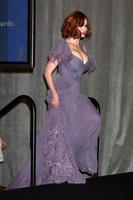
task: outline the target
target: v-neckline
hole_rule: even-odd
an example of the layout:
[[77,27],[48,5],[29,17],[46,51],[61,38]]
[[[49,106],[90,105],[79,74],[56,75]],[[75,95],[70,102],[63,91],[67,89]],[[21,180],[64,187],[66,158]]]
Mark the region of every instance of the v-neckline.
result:
[[73,57],[77,58],[79,60],[83,63],[83,65],[86,65],[88,63],[89,59],[89,58],[88,54],[86,50],[83,45],[82,48],[85,49],[85,51],[86,54],[88,58],[86,62],[84,63],[84,61],[80,58],[71,52],[73,51],[71,50],[69,45],[67,41],[65,40],[64,40],[67,46]]

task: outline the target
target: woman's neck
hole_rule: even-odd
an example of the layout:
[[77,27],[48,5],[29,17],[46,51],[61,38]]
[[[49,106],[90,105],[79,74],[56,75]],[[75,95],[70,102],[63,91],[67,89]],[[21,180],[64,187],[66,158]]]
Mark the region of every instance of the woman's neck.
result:
[[79,46],[80,42],[80,39],[76,39],[72,38],[68,39],[70,38],[67,38],[66,41],[71,44],[77,46]]

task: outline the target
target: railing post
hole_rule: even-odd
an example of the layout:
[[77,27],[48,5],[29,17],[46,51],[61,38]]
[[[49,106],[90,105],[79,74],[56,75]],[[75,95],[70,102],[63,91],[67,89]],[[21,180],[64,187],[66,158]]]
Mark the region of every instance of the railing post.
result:
[[36,186],[36,122],[35,124],[36,118],[36,109],[35,104],[30,110],[30,139],[31,155],[31,187]]
[[3,108],[0,111],[0,118],[1,118],[5,115],[20,103],[24,102],[25,103],[26,103],[29,109],[30,113],[30,141],[31,157],[31,172],[30,177],[31,175],[31,180],[30,185],[32,186],[36,186],[36,106],[32,98],[26,95],[21,95],[17,97],[8,104]]

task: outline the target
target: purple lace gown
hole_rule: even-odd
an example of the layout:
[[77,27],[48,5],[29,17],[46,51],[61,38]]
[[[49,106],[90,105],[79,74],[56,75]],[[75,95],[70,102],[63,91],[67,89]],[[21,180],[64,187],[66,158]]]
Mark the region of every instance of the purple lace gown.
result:
[[[48,184],[53,183],[60,183],[65,182],[78,184],[79,183],[85,183],[86,181],[85,176],[81,172],[85,172],[93,174],[97,172],[97,140],[100,132],[101,122],[100,117],[95,108],[90,101],[87,96],[80,93],[80,80],[83,73],[92,71],[94,64],[94,60],[88,50],[86,42],[82,41],[83,48],[85,49],[89,57],[88,62],[84,64],[81,59],[73,55],[66,41],[62,39],[55,46],[51,51],[49,55],[49,60],[52,61],[58,60],[59,64],[59,71],[55,78],[54,82],[60,98],[60,105],[58,109],[54,108],[50,105],[51,97],[50,91],[48,91],[48,95],[46,99],[49,105],[48,110],[46,114],[45,119],[40,132],[37,136],[36,180],[36,185]],[[30,158],[29,155],[27,159],[20,170],[7,187],[7,189],[27,187],[30,186]]]

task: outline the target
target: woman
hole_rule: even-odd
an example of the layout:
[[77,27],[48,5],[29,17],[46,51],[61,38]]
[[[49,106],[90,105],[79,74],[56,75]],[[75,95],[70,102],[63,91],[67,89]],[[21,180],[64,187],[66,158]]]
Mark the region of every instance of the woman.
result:
[[6,148],[6,144],[5,140],[0,137],[0,146],[3,150],[4,149]]
[[0,163],[4,161],[3,154],[2,150],[6,148],[6,144],[5,140],[0,137]]
[[[49,90],[48,95],[46,99],[48,104],[48,110],[40,133],[37,138],[36,185],[44,184],[69,182],[67,183],[86,183],[86,178],[83,173],[95,174],[97,171],[97,139],[99,135],[101,124],[101,119],[95,108],[85,95],[80,93],[80,78],[83,73],[93,71],[94,60],[89,51],[85,38],[89,37],[91,33],[89,25],[89,21],[85,14],[79,11],[75,11],[68,16],[67,16],[62,25],[61,30],[63,39],[57,42],[57,43],[49,53],[47,66],[45,67],[44,74]],[[8,186],[8,189],[19,187],[29,186],[30,182],[29,169],[29,157],[22,169]],[[58,66],[58,74],[53,78],[53,73]]]

